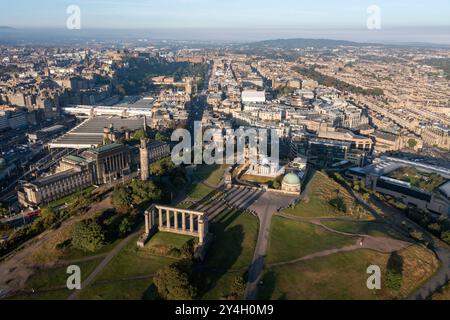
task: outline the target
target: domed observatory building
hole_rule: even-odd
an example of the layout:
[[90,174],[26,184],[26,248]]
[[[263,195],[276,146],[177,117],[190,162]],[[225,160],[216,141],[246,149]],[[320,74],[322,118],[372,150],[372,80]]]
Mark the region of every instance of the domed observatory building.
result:
[[286,174],[282,181],[282,185],[281,189],[286,192],[293,193],[300,193],[301,189],[301,183],[300,179],[297,175],[293,173]]

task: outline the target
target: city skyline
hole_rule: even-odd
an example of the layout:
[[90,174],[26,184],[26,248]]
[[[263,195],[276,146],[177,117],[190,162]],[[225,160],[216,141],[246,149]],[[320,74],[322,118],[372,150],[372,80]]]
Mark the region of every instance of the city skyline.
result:
[[448,0],[414,3],[404,0],[279,1],[259,0],[77,0],[41,1],[19,0],[2,6],[0,14],[0,303],[12,300],[120,301],[145,299],[147,307],[175,318],[277,317],[299,311],[296,301],[344,301],[347,315],[349,301],[450,300],[450,25]]

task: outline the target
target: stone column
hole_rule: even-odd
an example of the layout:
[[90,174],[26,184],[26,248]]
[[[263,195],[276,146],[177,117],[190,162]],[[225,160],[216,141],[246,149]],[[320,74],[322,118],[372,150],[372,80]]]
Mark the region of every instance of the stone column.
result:
[[199,243],[200,245],[203,244],[205,235],[205,223],[204,218],[203,216],[199,216],[198,219],[198,227]]
[[149,220],[150,228],[153,228],[155,224],[155,220],[154,216],[155,212],[155,208],[153,207],[152,207],[149,212]]
[[171,227],[170,218],[170,210],[166,210],[166,227],[169,228]]
[[205,238],[206,236],[209,232],[209,221],[207,216],[204,216],[204,234]]
[[177,231],[178,229],[178,212],[176,211],[174,211],[174,227]]
[[150,223],[149,218],[150,220],[149,213],[147,210],[145,213],[145,233],[148,234],[150,233]]
[[194,218],[193,214],[190,214],[190,232],[194,233],[192,232],[194,232]]
[[159,215],[159,227],[162,228],[163,226],[163,218],[162,211],[159,207],[158,209]]
[[184,212],[182,212],[182,230],[185,231],[186,231],[186,213]]

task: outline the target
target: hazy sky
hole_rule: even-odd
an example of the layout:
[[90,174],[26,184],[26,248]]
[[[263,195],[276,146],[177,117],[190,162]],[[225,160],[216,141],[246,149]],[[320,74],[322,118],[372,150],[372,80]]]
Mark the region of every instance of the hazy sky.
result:
[[67,20],[66,8],[73,3],[81,7],[82,28],[109,28],[128,29],[151,28],[312,28],[365,28],[368,15],[366,11],[370,5],[378,5],[381,9],[382,27],[450,26],[450,0],[444,0],[327,0],[164,0],[45,0],[2,0],[0,15],[0,24],[20,28],[25,27],[64,28]]

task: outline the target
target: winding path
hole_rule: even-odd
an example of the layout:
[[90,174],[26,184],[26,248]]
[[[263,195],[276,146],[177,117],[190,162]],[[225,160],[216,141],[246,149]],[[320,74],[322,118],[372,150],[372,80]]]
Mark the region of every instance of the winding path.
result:
[[81,290],[76,290],[69,296],[67,300],[73,300],[77,299],[82,290],[90,285],[99,273],[101,273],[103,270],[116,255],[136,236],[142,232],[139,227],[138,230],[129,235],[129,236],[121,241],[118,245],[114,247],[114,249],[110,251],[102,261],[94,270],[81,284]]
[[310,260],[316,258],[330,255],[341,252],[348,252],[356,250],[364,249],[376,251],[382,253],[390,253],[402,250],[412,245],[412,243],[385,237],[376,237],[364,234],[357,234],[339,231],[328,227],[318,220],[314,220],[306,221],[303,219],[284,214],[278,216],[288,219],[313,224],[333,233],[351,237],[357,237],[357,242],[353,245],[344,247],[325,250],[318,252],[296,259],[284,262],[281,262],[268,265],[270,267],[292,264],[302,261]]
[[247,300],[255,300],[257,295],[257,288],[263,272],[264,266],[264,260],[267,250],[268,242],[269,238],[271,221],[274,213],[276,213],[280,208],[285,207],[294,201],[297,197],[265,192],[257,201],[250,206],[250,209],[256,212],[259,220],[259,228],[258,237],[253,258],[252,263],[248,272],[248,278],[245,296]]

